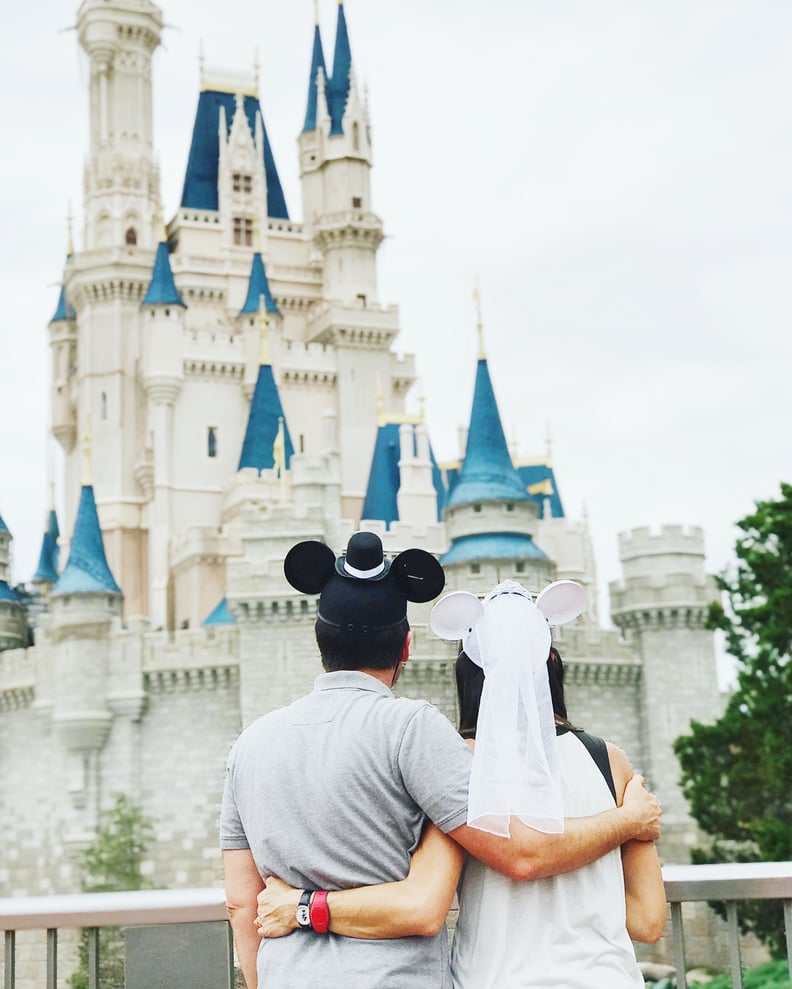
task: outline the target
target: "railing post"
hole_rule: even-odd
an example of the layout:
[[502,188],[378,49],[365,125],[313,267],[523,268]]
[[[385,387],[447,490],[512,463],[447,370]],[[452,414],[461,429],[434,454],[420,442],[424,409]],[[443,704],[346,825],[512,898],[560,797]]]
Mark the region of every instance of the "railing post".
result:
[[786,941],[788,964],[790,979],[792,979],[792,900],[786,898],[783,902]]
[[682,917],[682,902],[671,902],[674,965],[676,970],[676,983],[677,989],[687,989],[683,922]]
[[4,975],[4,989],[15,989],[15,931],[8,929],[5,934]]
[[89,989],[99,989],[99,928],[89,928],[87,932],[87,951],[88,985]]
[[46,953],[46,989],[57,989],[57,929],[51,928],[47,930]]
[[740,946],[740,935],[738,921],[736,901],[727,901],[726,906],[731,974],[733,989],[743,989],[743,984]]

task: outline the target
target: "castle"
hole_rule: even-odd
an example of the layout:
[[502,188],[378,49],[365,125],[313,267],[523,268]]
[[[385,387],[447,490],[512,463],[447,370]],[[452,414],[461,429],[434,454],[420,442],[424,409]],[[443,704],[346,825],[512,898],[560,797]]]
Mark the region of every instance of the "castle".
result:
[[[702,531],[670,526],[655,534],[642,528],[620,536],[623,581],[610,587],[613,628],[603,628],[597,611],[595,566],[586,522],[567,518],[551,462],[514,463],[505,442],[482,333],[464,451],[455,463],[438,463],[424,416],[407,414],[406,397],[416,378],[415,357],[395,353],[400,313],[378,296],[376,262],[384,228],[371,200],[372,151],[367,107],[357,88],[343,2],[339,2],[332,67],[325,54],[318,24],[306,58],[307,108],[298,142],[303,219],[291,219],[253,78],[203,76],[181,200],[174,216],[164,217],[152,129],[151,59],[162,38],[163,14],[151,0],[82,0],[76,34],[90,62],[90,141],[84,175],[84,225],[78,249],[69,244],[58,306],[50,324],[52,433],[63,451],[65,505],[49,513],[38,570],[26,584],[10,574],[10,518],[0,523],[0,889],[6,895],[63,892],[80,888],[78,853],[95,834],[99,812],[123,791],[158,825],[146,869],[157,887],[213,885],[221,880],[215,822],[228,748],[245,723],[308,690],[320,667],[313,638],[315,601],[295,593],[282,576],[283,555],[299,539],[320,538],[339,551],[358,527],[378,531],[389,555],[415,545],[437,554],[447,572],[447,588],[482,592],[510,577],[537,591],[553,578],[573,577],[589,589],[589,610],[555,638],[567,662],[568,706],[575,721],[621,744],[660,795],[665,810],[664,861],[686,861],[694,836],[670,743],[696,718],[708,722],[720,711],[713,640],[703,623],[715,584],[705,573]],[[399,691],[429,698],[454,718],[453,648],[431,636],[424,605],[410,612],[414,648]]]

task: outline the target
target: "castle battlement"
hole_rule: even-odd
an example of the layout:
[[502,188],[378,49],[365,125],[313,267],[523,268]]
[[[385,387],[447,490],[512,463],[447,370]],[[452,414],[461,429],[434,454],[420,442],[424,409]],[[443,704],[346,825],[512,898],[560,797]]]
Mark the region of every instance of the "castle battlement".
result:
[[705,556],[704,531],[699,526],[665,525],[657,529],[646,527],[639,527],[618,534],[620,559],[624,562],[640,556],[649,556],[661,554],[680,553]]
[[381,538],[385,554],[394,555],[408,548],[419,548],[438,555],[445,551],[448,542],[444,523],[437,523],[433,525],[420,526],[394,521],[388,529],[383,521],[375,520],[364,520],[360,522],[359,529],[376,533]]

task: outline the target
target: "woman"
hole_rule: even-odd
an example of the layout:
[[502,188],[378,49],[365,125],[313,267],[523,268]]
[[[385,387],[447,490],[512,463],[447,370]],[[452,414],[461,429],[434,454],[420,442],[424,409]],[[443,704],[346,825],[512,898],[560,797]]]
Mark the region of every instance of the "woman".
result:
[[[630,940],[657,941],[665,922],[665,900],[658,858],[653,843],[631,842],[588,866],[561,876],[529,882],[513,882],[471,858],[466,862],[459,889],[460,912],[452,951],[452,972],[457,989],[491,989],[601,986],[610,989],[640,989],[643,985]],[[497,621],[470,644],[492,654],[483,661],[487,674],[462,651],[456,664],[461,733],[475,749],[476,731],[486,731],[488,745],[508,757],[508,745],[498,747],[498,734],[511,740],[533,732],[532,744],[538,737],[535,727],[546,715],[555,720],[557,738],[545,742],[543,764],[547,778],[531,784],[547,806],[547,785],[552,785],[563,799],[563,816],[586,816],[620,803],[633,769],[622,750],[573,728],[567,718],[563,687],[563,664],[556,650],[526,678],[524,653],[518,664],[494,666],[491,658],[512,651],[514,639],[524,644],[531,636],[517,637],[513,633],[527,613],[526,592],[517,585],[500,585],[486,601]],[[388,938],[437,932],[445,921],[461,864],[461,854],[454,842],[429,825],[413,858],[409,875],[400,883],[329,893],[330,930],[341,935],[369,938]],[[277,937],[296,928],[295,911],[301,893],[269,877],[259,900],[260,933]],[[471,807],[484,808],[484,829],[498,828],[497,817],[485,813],[493,804],[488,781],[477,793],[471,776]],[[514,731],[515,705],[508,700],[519,693],[531,723]],[[551,831],[553,824],[545,822],[535,826]],[[516,616],[518,625],[507,624]]]

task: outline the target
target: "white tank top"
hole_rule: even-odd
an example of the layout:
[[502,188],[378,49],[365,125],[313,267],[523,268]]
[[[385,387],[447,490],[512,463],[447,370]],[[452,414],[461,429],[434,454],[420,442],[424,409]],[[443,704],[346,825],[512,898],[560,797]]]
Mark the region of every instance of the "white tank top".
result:
[[[459,913],[452,949],[452,975],[455,989],[643,989],[644,984],[625,925],[625,892],[620,850],[616,849],[593,863],[571,873],[535,881],[513,881],[469,857],[466,862],[459,886]],[[600,770],[580,740],[571,731],[557,738],[563,777],[564,808],[566,817],[589,816],[614,807],[614,800]]]

